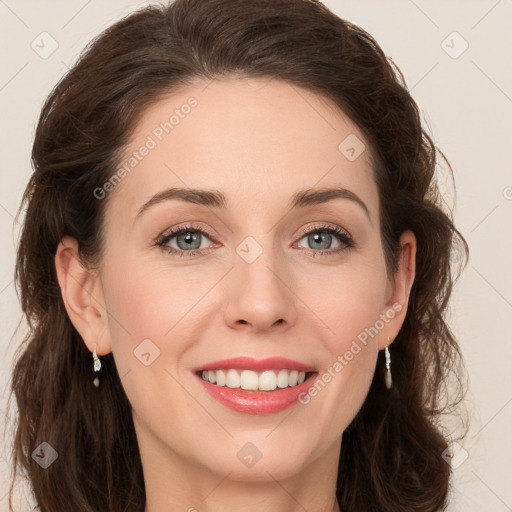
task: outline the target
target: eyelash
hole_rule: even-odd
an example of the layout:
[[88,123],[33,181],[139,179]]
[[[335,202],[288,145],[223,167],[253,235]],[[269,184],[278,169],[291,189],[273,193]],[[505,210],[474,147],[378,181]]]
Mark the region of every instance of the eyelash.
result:
[[[213,241],[215,241],[211,235],[201,227],[192,225],[188,225],[176,229],[164,235],[160,235],[155,241],[155,245],[170,254],[176,255],[180,257],[192,257],[209,249],[197,249],[189,251],[179,250],[166,245],[173,237],[189,232],[198,233],[205,235]],[[332,256],[355,246],[353,239],[346,232],[339,228],[329,225],[316,226],[312,229],[303,231],[299,237],[299,240],[305,236],[311,234],[325,232],[336,236],[341,243],[346,247],[341,247],[334,250],[323,250],[305,249],[315,257],[318,255],[323,256]]]

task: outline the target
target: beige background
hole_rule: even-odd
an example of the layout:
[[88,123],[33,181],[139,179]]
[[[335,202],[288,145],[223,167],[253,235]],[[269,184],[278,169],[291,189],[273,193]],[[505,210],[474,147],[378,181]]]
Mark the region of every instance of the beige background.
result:
[[[450,511],[479,512],[504,512],[512,509],[512,489],[510,475],[512,411],[511,342],[510,327],[512,296],[510,264],[512,260],[511,228],[512,190],[511,162],[512,106],[512,70],[510,59],[512,24],[512,0],[449,1],[403,0],[384,1],[326,0],[325,4],[339,15],[360,25],[372,34],[403,71],[413,95],[425,113],[435,139],[454,167],[457,187],[456,222],[471,247],[471,260],[456,290],[451,310],[452,326],[461,343],[469,371],[470,385],[467,401],[472,419],[469,435],[460,444],[453,484],[454,500]],[[19,227],[14,220],[23,190],[31,173],[30,153],[35,123],[44,98],[90,39],[113,22],[147,2],[82,0],[78,1],[0,0],[1,59],[0,64],[0,151],[1,165],[0,216],[1,248],[0,281],[0,417],[3,421],[13,353],[17,340],[10,341],[21,314],[13,282],[15,243]],[[2,435],[0,454],[0,511],[7,511],[8,467],[10,438]],[[20,512],[31,510],[27,501],[27,491],[19,485]],[[52,49],[52,44],[59,44],[52,55],[39,55]]]

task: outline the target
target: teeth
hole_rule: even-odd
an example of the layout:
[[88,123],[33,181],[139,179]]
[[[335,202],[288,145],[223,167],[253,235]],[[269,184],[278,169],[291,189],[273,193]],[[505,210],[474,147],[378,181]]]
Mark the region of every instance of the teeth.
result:
[[[260,374],[259,380],[259,390],[271,391],[275,390],[277,386],[277,379],[275,371],[265,371]],[[286,370],[281,370],[284,371]]]
[[216,380],[213,382],[220,386],[225,386],[226,384],[226,374],[223,372],[215,372],[216,376]]
[[226,378],[226,386],[230,388],[239,388],[241,384],[241,381],[240,376],[236,370],[232,369],[227,371]]
[[226,386],[233,389],[240,388],[244,390],[249,390],[272,391],[278,388],[292,387],[303,383],[306,378],[306,373],[293,370],[288,370],[284,369],[278,370],[269,370],[258,373],[250,370],[242,370],[231,369],[227,370],[204,370],[202,373],[202,379],[218,386]]
[[259,386],[259,377],[257,373],[253,371],[247,370],[242,370],[240,378],[240,387],[245,390],[258,390]]
[[292,373],[285,370],[280,370],[277,376],[277,387],[281,388],[285,388],[289,386],[289,373]]

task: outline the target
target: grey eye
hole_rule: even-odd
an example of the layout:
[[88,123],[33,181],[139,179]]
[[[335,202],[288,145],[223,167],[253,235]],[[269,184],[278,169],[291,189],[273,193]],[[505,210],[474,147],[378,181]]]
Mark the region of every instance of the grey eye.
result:
[[[175,234],[169,237],[165,244],[173,248],[185,251],[194,250],[205,248],[205,246],[202,247],[203,238],[207,239],[208,237],[203,233],[199,231],[188,230],[183,232]],[[176,240],[175,244],[171,242],[175,239]]]

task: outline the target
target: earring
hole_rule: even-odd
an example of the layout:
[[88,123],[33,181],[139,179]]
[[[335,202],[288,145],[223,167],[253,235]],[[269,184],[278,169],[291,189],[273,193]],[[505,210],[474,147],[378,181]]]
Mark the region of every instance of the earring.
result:
[[[387,345],[385,348],[385,361],[386,367],[385,382],[387,389],[390,389],[392,385],[392,379],[390,367],[391,365],[391,360],[389,350]],[[389,336],[387,340],[389,344]]]
[[[94,372],[96,373],[100,371],[101,367],[101,362],[97,355],[95,347],[93,354],[93,358],[94,364],[93,362]],[[100,377],[96,376],[93,381],[93,383],[95,387],[99,387],[99,378]]]

